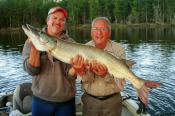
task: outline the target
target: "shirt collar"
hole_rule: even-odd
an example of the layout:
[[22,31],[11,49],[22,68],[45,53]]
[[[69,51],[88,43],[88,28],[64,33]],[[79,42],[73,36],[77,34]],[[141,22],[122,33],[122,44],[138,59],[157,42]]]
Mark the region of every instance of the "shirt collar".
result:
[[[105,46],[104,50],[107,50],[111,48],[112,47],[112,43],[110,39],[107,43],[106,48]],[[92,44],[92,46],[96,47],[95,46],[95,44],[93,40],[91,40]]]

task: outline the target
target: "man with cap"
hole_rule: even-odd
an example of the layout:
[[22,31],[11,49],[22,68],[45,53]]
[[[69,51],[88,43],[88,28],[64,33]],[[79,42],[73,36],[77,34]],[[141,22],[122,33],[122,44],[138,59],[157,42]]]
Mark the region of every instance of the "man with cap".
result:
[[[71,74],[69,74],[70,66],[56,59],[50,60],[49,55],[45,52],[38,51],[33,45],[29,38],[28,38],[25,43],[23,50],[23,61],[24,69],[28,74],[32,75],[32,90],[33,94],[32,101],[32,116],[75,116],[75,76],[71,76]],[[47,26],[42,30],[44,31],[49,35],[54,37],[58,39],[63,39],[69,41],[73,41],[68,35],[67,31],[65,27],[66,19],[68,15],[67,11],[63,8],[59,7],[54,7],[49,10],[48,15],[46,20]]]

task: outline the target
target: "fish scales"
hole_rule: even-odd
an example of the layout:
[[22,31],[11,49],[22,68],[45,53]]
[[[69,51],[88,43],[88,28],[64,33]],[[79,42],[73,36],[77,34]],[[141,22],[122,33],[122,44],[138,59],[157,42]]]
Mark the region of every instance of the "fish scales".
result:
[[70,63],[70,59],[74,57],[78,54],[82,55],[86,60],[87,58],[89,62],[93,60],[97,60],[99,62],[103,64],[108,68],[108,72],[116,78],[125,78],[123,79],[129,80],[136,89],[140,89],[143,85],[146,80],[140,78],[133,73],[126,65],[123,61],[119,59],[107,52],[101,49],[95,47],[82,44],[73,42],[66,41],[61,39],[57,39],[48,35],[44,32],[29,25],[23,25],[22,27],[25,33],[31,40],[35,47],[40,51],[46,51],[50,53],[51,53],[51,55],[61,61],[66,63]]

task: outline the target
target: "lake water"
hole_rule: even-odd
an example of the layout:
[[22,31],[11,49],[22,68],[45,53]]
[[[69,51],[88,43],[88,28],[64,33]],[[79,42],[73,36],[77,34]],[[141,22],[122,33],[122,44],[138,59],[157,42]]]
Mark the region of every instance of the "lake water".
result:
[[[149,99],[148,112],[153,116],[158,116],[162,115],[164,116],[169,115],[175,116],[175,28],[128,28],[126,29],[113,29],[112,34],[112,39],[117,42],[120,42],[126,50],[127,58],[136,61],[136,63],[132,69],[135,74],[142,78],[151,80],[155,80],[163,84],[161,88],[153,89],[150,93]],[[12,32],[0,33],[0,94],[4,93],[13,92],[16,86],[17,85],[24,82],[31,82],[31,78],[28,74],[23,71],[22,64],[22,58],[21,54],[23,45],[26,39],[25,33],[18,31],[20,32]],[[90,31],[88,30],[70,29],[69,34],[74,39],[78,42],[84,43],[90,40]],[[125,90],[133,99],[137,99],[135,90],[134,90],[131,85],[128,81]],[[77,83],[77,90],[78,88],[77,95],[80,96],[81,94],[80,83]]]

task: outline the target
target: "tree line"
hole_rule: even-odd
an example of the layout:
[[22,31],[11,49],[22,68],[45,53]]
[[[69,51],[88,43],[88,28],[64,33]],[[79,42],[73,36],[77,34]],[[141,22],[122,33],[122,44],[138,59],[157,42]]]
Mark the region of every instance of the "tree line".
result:
[[22,24],[26,24],[27,23],[36,25],[40,26],[45,24],[45,19],[47,15],[48,10],[52,7],[55,6],[61,6],[67,9],[69,13],[68,23],[69,25],[90,24],[93,19],[94,18],[98,16],[103,16],[108,17],[111,21],[113,23],[129,24],[142,23],[171,24],[175,24],[175,0],[60,0],[60,2],[55,2],[55,0],[0,0],[0,28],[9,27],[21,27]]

